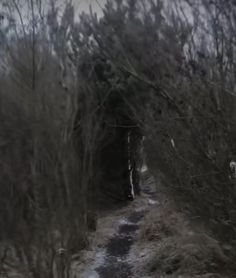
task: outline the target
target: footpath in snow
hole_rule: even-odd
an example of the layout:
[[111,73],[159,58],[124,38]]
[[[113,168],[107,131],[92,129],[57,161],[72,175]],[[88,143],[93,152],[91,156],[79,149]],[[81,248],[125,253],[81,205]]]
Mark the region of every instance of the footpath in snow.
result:
[[146,213],[157,203],[155,193],[148,184],[143,190],[142,196],[137,198],[136,200],[125,208],[115,212],[111,211],[109,215],[99,221],[98,225],[98,229],[94,235],[90,249],[83,253],[84,261],[75,267],[77,275],[76,277],[83,278],[129,278],[133,277],[133,269],[135,262],[135,258],[130,254],[132,246],[134,245],[139,228]]

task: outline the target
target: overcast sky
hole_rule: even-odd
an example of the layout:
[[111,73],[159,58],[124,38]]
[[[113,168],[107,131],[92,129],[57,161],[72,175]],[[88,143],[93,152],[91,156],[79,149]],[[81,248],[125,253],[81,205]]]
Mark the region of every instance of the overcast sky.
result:
[[89,11],[89,6],[91,5],[94,11],[98,13],[99,15],[101,12],[101,7],[103,7],[105,2],[107,1],[105,0],[73,0],[74,3],[76,8],[78,8],[79,11]]

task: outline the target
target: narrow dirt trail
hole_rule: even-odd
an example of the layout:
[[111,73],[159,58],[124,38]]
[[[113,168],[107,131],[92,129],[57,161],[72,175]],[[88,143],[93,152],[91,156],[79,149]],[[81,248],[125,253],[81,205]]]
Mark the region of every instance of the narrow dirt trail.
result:
[[[138,197],[125,213],[123,212],[117,217],[115,217],[112,224],[112,217],[110,225],[116,227],[109,237],[104,246],[100,247],[100,246],[95,247],[95,251],[94,258],[89,263],[86,268],[86,271],[79,277],[86,278],[132,278],[133,276],[132,269],[135,262],[130,261],[129,258],[130,251],[135,242],[140,226],[145,215],[152,207],[156,202],[156,195],[152,188],[148,185],[143,188],[142,197]],[[104,231],[104,237],[106,236]]]
[[136,233],[139,228],[139,224],[144,215],[146,211],[143,210],[139,211],[133,211],[124,223],[120,225],[118,233],[113,236],[109,241],[106,247],[106,254],[104,263],[102,265],[95,269],[99,275],[100,278],[111,278],[109,277],[118,278],[128,278],[132,277],[132,267],[127,261],[127,257],[129,253],[130,249],[133,244],[135,240]]

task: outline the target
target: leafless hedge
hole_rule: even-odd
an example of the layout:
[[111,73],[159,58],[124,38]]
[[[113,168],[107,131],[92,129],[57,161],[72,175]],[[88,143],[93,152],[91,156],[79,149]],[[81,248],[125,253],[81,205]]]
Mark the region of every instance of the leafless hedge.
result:
[[[109,139],[109,126],[118,124],[121,116],[138,125],[146,139],[147,164],[154,175],[162,176],[165,189],[174,196],[184,211],[200,217],[222,241],[233,242],[235,235],[235,181],[230,177],[229,162],[235,159],[235,119],[234,115],[235,97],[235,5],[233,1],[164,1],[120,1],[107,1],[102,17],[98,18],[95,13],[83,14],[76,22],[73,6],[68,3],[62,12],[53,1],[48,11],[44,12],[40,1],[13,1],[2,1],[1,36],[4,42],[1,46],[1,52],[5,54],[1,61],[0,115],[2,124],[0,133],[1,193],[1,224],[0,234],[3,242],[10,241],[11,256],[20,258],[35,277],[51,277],[55,269],[55,261],[61,261],[68,267],[72,253],[86,244],[85,235],[88,225],[94,228],[97,190],[102,175],[100,166],[102,149]],[[6,253],[2,252],[2,261],[5,261]],[[27,2],[27,10],[20,5]],[[60,268],[61,275],[65,275],[64,270]]]

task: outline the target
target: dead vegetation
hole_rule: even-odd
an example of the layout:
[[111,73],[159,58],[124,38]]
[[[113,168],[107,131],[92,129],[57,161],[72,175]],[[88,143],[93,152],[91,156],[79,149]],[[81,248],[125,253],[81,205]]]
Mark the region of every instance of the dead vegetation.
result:
[[158,206],[148,213],[142,224],[138,238],[138,243],[133,251],[138,257],[139,266],[136,270],[137,276],[141,274],[144,277],[181,277],[185,278],[192,277],[196,278],[199,277],[234,277],[230,269],[232,265],[232,261],[227,257],[221,244],[211,236],[204,230],[197,227],[190,223],[182,213],[178,211],[174,205],[160,194],[158,198],[162,198]]
[[[1,51],[0,102],[0,118],[2,125],[0,133],[0,238],[3,250],[1,260],[3,268],[14,260],[14,267],[32,277],[69,277],[70,262],[74,253],[86,246],[88,229],[96,229],[98,195],[102,186],[106,190],[112,188],[119,199],[127,188],[125,183],[119,183],[129,179],[128,160],[124,152],[128,132],[135,127],[145,136],[145,150],[148,166],[156,180],[161,174],[166,193],[175,200],[176,209],[180,214],[164,206],[162,214],[152,215],[142,233],[143,240],[162,244],[156,246],[162,255],[156,254],[153,258],[152,269],[163,268],[163,272],[187,273],[210,272],[217,268],[228,266],[228,256],[232,262],[235,258],[236,204],[235,178],[230,174],[229,166],[236,153],[235,141],[236,135],[235,108],[236,35],[235,1],[175,0],[171,1],[151,0],[145,1],[123,0],[107,1],[100,19],[91,9],[89,14],[81,13],[78,19],[71,1],[67,2],[62,10],[55,1],[49,1],[48,10],[37,0],[2,0],[0,20]],[[190,233],[185,217],[196,218],[206,227],[207,235],[198,232]],[[110,169],[115,182],[103,181]],[[116,152],[123,159],[111,161]],[[204,243],[200,249],[195,242]],[[60,266],[56,275],[55,263]],[[104,151],[108,145],[108,156]]]
[[[92,196],[96,191],[91,189],[91,180],[94,176],[92,161],[94,161],[95,152],[94,148],[100,139],[96,128],[100,123],[95,114],[88,116],[92,108],[88,105],[83,110],[84,118],[79,120],[83,131],[78,135],[75,131],[76,116],[82,105],[78,100],[83,94],[83,86],[77,84],[77,78],[73,73],[73,66],[69,61],[65,50],[68,43],[68,31],[73,24],[74,17],[72,4],[67,3],[61,11],[53,0],[45,12],[41,1],[0,1],[2,17],[0,24],[0,28],[2,36],[1,51],[5,55],[1,57],[0,98],[0,118],[1,122],[0,141],[0,163],[1,167],[0,180],[0,237],[1,275],[18,275],[22,277],[64,278],[70,276],[70,267],[73,254],[84,248],[87,244],[87,232],[95,220],[95,213],[89,213],[92,209]],[[91,105],[95,105],[92,101],[88,100]],[[81,138],[84,143],[81,149]],[[22,20],[25,16],[29,20]]]

